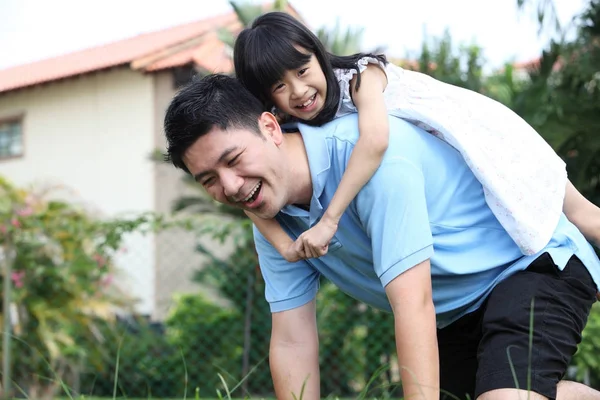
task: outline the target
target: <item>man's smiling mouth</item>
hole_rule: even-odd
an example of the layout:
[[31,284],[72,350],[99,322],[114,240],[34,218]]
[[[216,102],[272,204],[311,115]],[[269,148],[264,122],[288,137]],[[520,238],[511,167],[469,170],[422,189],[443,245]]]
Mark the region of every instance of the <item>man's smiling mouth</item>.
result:
[[248,196],[241,201],[244,203],[250,203],[254,202],[257,198],[259,193],[262,186],[262,181],[259,181],[256,185],[248,195]]

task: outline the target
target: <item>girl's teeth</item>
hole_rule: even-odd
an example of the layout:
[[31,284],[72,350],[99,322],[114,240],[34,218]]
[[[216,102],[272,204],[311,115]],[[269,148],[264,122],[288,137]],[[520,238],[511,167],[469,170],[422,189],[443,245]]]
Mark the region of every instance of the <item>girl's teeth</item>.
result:
[[306,102],[302,104],[302,107],[305,107],[312,103],[314,100],[315,95],[313,95],[312,97],[311,95],[311,99],[310,97]]

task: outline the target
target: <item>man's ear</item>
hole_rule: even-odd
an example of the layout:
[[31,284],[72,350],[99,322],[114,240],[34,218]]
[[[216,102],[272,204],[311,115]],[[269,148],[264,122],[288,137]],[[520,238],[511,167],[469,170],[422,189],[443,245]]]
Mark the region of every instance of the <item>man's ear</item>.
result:
[[280,126],[275,116],[271,113],[267,112],[263,112],[259,118],[259,127],[261,131],[264,135],[269,136],[278,147],[283,141],[283,134]]

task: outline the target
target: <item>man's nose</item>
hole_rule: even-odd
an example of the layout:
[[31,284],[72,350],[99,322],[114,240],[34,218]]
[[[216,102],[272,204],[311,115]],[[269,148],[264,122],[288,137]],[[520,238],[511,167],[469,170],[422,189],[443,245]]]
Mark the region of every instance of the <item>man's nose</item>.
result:
[[230,200],[237,201],[241,200],[237,197],[242,195],[240,191],[243,185],[244,180],[240,177],[231,171],[226,172],[222,173],[220,179],[222,183],[225,196],[227,196]]

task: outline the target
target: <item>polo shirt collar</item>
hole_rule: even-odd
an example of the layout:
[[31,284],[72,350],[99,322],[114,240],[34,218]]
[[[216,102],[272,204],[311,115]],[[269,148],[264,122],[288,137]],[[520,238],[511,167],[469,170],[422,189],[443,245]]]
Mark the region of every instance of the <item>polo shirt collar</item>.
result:
[[308,160],[312,183],[313,190],[309,212],[297,206],[289,205],[283,208],[282,212],[293,217],[309,217],[310,227],[319,221],[323,214],[324,210],[320,200],[324,190],[331,168],[331,163],[328,144],[328,138],[327,129],[301,124],[297,125],[302,136]]

